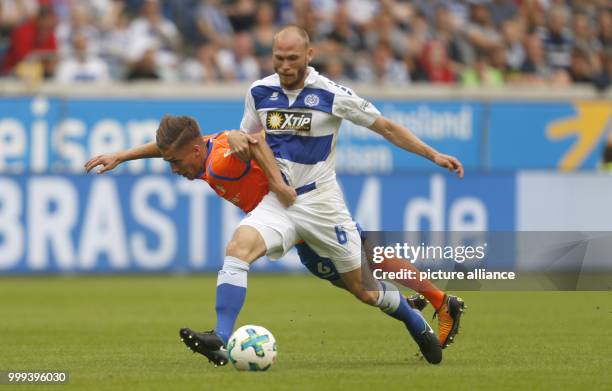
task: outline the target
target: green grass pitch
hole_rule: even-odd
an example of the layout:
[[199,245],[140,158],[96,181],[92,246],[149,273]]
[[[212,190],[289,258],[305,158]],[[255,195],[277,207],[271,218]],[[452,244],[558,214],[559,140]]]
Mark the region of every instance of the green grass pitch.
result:
[[[52,389],[195,390],[328,390],[465,390],[612,389],[612,292],[461,292],[469,307],[455,344],[445,350],[442,365],[433,366],[416,356],[417,348],[400,323],[356,301],[349,294],[311,276],[263,275],[251,273],[247,301],[236,326],[249,323],[264,325],[276,335],[279,352],[277,362],[270,371],[261,373],[237,372],[230,366],[215,369],[201,356],[193,354],[179,342],[178,329],[183,326],[206,330],[214,325],[215,276],[0,277],[0,369],[64,369],[70,371],[70,383]],[[18,386],[19,390],[40,390],[42,386]],[[431,320],[432,309],[428,306],[426,317]]]

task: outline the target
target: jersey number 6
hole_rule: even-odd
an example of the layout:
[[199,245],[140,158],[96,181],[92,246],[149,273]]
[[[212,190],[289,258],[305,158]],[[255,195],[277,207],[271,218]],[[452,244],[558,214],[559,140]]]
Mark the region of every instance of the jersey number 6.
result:
[[346,230],[345,232],[344,229],[341,225],[337,225],[336,227],[335,225],[335,230],[338,242],[343,245],[347,243],[348,239],[347,238]]

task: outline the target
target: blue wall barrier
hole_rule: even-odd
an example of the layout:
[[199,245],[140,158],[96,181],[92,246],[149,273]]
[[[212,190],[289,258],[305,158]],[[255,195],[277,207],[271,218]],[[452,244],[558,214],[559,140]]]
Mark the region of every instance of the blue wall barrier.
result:
[[[190,181],[169,174],[119,175],[0,175],[0,274],[33,273],[94,273],[215,271],[221,266],[225,246],[243,214],[234,205],[217,197],[204,181]],[[609,205],[612,188],[612,175],[577,173],[573,174],[519,172],[500,174],[474,174],[461,179],[445,174],[424,174],[373,176],[338,176],[354,219],[368,231],[449,231],[474,232],[555,231],[612,231],[612,210]],[[275,263],[266,259],[256,262],[254,269],[266,271],[305,271],[294,253]],[[612,270],[612,263],[602,258],[600,262]],[[537,270],[538,264],[521,265]]]
[[[420,138],[428,144],[441,151],[459,157],[467,169],[476,169],[482,167],[482,127],[483,109],[482,104],[475,102],[425,102],[373,101],[384,116],[407,127]],[[417,169],[433,169],[432,163],[419,156],[408,153],[393,145],[374,132],[345,121],[340,131],[337,146],[337,172],[352,173],[382,173],[405,172]]]
[[544,102],[504,103],[491,103],[490,108],[489,128],[487,146],[487,167],[494,169],[552,169],[557,168],[568,171],[583,169],[595,168],[601,160],[603,148],[612,125],[612,102],[589,101],[585,102],[551,103]]
[[[397,100],[375,100],[374,104],[388,117],[410,128],[420,137],[435,148],[460,158],[468,170],[508,170],[529,168],[574,170],[596,168],[611,124],[612,102],[564,102],[520,103],[461,101],[408,102]],[[131,147],[152,140],[160,118],[165,114],[181,114],[194,116],[200,123],[204,134],[239,127],[244,102],[234,99],[223,100],[203,99],[136,99],[113,98],[97,99],[40,97],[30,98],[0,98],[0,172],[8,173],[33,172],[46,173],[79,172],[86,159],[92,155]],[[337,147],[337,169],[341,173],[384,174],[434,169],[432,163],[396,148],[369,130],[345,123],[340,132]],[[167,172],[162,162],[130,162],[126,169],[130,173],[152,173]]]
[[[0,273],[57,272],[216,271],[222,263],[224,247],[241,217],[241,212],[233,205],[218,198],[203,181],[190,181],[171,175],[68,175],[0,176]],[[409,177],[391,176],[372,177],[358,176],[341,177],[340,181],[355,219],[368,230],[510,230],[514,229],[515,176],[476,176],[461,181],[446,175],[414,175]],[[294,258],[292,262],[263,262],[261,268],[267,270],[294,270],[297,264]]]
[[[165,114],[194,116],[199,122],[203,133],[211,133],[230,128],[238,128],[243,108],[239,101],[179,100],[89,99],[65,99],[39,97],[32,99],[0,99],[0,139],[3,147],[0,151],[0,172],[81,172],[84,162],[92,155],[129,148],[153,140],[160,119]],[[161,161],[142,161],[129,163],[127,170],[132,173],[149,172],[163,172],[168,170]]]
[[[234,206],[219,199],[204,183],[186,181],[170,175],[167,165],[160,159],[131,162],[111,174],[83,176],[83,164],[91,155],[128,148],[152,140],[160,118],[165,113],[191,115],[198,119],[205,134],[239,126],[244,104],[238,99],[95,99],[44,97],[0,98],[0,274],[73,272],[214,271],[222,264],[224,246],[242,216]],[[545,102],[533,103],[458,101],[409,102],[382,100],[373,102],[388,117],[411,128],[421,138],[442,151],[458,156],[466,164],[467,174],[463,180],[444,174],[427,161],[399,150],[369,130],[344,123],[337,145],[338,171],[357,175],[339,175],[354,218],[367,230],[499,231],[546,230],[611,230],[612,216],[608,195],[612,194],[612,177],[585,173],[571,175],[515,171],[527,168],[576,170],[596,167],[610,127],[612,108],[611,102]],[[255,268],[268,271],[303,270],[294,252],[281,262],[257,261]]]

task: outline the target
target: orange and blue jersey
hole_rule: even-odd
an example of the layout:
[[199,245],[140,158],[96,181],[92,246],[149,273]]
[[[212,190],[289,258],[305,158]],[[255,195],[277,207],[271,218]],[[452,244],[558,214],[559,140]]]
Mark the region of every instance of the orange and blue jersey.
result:
[[247,213],[254,209],[269,191],[268,182],[264,172],[254,161],[244,162],[234,155],[229,146],[227,132],[225,131],[205,138],[208,153],[202,172],[198,178],[206,181],[219,196],[231,202]]

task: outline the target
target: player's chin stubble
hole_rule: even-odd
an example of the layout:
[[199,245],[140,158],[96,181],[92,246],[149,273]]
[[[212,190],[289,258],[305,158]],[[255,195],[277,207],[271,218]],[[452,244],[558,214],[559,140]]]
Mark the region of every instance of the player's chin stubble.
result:
[[287,80],[283,81],[283,87],[288,90],[293,90],[298,88],[305,78],[306,72],[306,67],[302,68],[301,68],[296,72],[296,76]]

